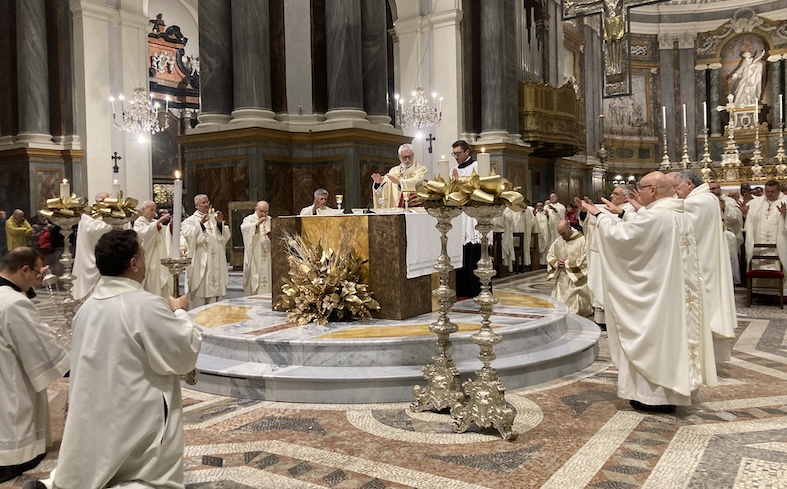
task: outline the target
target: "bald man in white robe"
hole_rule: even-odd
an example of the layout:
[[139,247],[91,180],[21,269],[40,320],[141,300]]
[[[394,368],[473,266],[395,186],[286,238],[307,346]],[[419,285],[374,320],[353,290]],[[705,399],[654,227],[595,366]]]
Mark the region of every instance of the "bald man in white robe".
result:
[[271,255],[270,238],[271,222],[269,213],[269,204],[264,200],[258,202],[255,207],[255,212],[245,217],[240,227],[244,244],[244,262],[243,271],[244,291],[246,295],[266,294],[271,292]]

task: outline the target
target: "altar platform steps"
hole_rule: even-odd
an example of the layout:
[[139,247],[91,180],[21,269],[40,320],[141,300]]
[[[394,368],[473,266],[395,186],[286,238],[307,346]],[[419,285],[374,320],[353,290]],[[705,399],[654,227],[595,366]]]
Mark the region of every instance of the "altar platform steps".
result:
[[[312,324],[298,327],[286,323],[286,314],[270,311],[270,302],[263,297],[248,297],[230,300],[193,311],[198,322],[216,321],[216,315],[224,313],[237,314],[244,308],[249,319],[215,326],[205,330],[202,349],[197,365],[199,373],[196,390],[227,396],[266,400],[318,403],[367,403],[412,401],[412,386],[425,384],[421,369],[437,354],[436,335],[428,333],[428,325],[438,317],[435,312],[404,321],[376,320],[365,322],[330,323],[324,327]],[[591,321],[568,313],[564,305],[545,296],[537,296],[537,302],[548,307],[516,306],[516,294],[509,293],[494,309],[492,324],[504,340],[495,347],[496,359],[492,364],[508,389],[542,383],[580,370],[591,364],[598,355],[599,327]],[[469,300],[455,304],[449,318],[460,326],[460,332],[451,335],[452,346],[450,352],[464,381],[483,365],[477,358],[479,348],[469,340],[480,324],[477,306]]]

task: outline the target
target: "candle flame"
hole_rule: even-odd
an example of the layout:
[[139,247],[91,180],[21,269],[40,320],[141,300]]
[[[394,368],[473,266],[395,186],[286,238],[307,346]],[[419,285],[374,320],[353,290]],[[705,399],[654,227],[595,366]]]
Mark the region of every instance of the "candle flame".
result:
[[176,170],[175,173],[175,178],[176,180],[180,179],[180,172]]
[[441,155],[441,159],[445,159],[445,155]]
[[113,182],[113,184],[116,184],[114,185],[118,184],[118,180],[116,179],[114,179]]
[[482,147],[481,150],[482,153],[485,153],[485,147]]
[[62,182],[63,184],[67,184],[68,182],[68,180],[67,179],[63,179]]

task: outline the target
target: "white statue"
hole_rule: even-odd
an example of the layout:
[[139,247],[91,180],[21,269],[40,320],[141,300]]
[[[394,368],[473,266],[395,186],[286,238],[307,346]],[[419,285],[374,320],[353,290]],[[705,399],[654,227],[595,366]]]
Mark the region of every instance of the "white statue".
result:
[[749,46],[744,46],[742,54],[743,59],[739,67],[733,72],[731,76],[733,80],[738,80],[734,91],[735,98],[734,98],[736,105],[753,105],[761,96],[762,78],[764,66],[762,59],[765,53],[764,49],[758,56],[754,57]]

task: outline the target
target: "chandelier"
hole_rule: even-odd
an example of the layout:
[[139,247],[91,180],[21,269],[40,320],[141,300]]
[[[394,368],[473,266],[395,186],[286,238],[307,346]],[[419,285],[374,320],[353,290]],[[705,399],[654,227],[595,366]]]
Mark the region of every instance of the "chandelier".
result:
[[396,120],[398,125],[403,128],[411,128],[419,130],[431,127],[435,127],[440,124],[442,117],[442,97],[439,98],[439,105],[438,103],[437,94],[433,92],[431,101],[424,95],[424,91],[419,84],[412,93],[413,98],[406,103],[398,94],[395,97],[397,105],[396,114]]
[[[168,121],[166,117],[168,106],[169,96],[166,97],[165,108],[165,117],[163,127],[159,122],[159,112],[160,104],[153,101],[153,94],[148,95],[146,89],[142,87],[134,88],[133,96],[124,104],[125,97],[121,94],[116,98],[110,95],[109,100],[112,106],[112,116],[114,125],[123,131],[136,134],[154,134],[160,132],[168,127]],[[115,106],[115,100],[119,101],[120,107],[120,117],[117,117]]]

